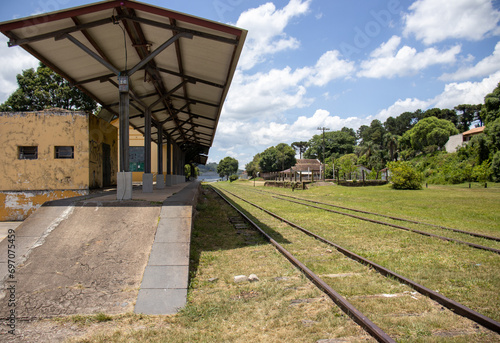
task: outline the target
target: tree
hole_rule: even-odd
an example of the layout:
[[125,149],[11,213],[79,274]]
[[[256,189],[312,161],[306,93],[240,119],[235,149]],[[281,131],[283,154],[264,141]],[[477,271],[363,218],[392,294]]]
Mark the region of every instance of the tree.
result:
[[302,141],[298,141],[300,142],[293,142],[291,145],[291,146],[294,150],[299,152],[299,158],[302,159],[302,154],[307,150],[308,146],[308,142]]
[[289,145],[284,143],[280,143],[275,147],[273,146],[266,149],[260,156],[259,167],[262,172],[273,172],[278,171],[285,170],[296,164],[295,154],[295,150]]
[[97,111],[97,103],[87,95],[77,88],[70,85],[68,81],[63,78],[41,63],[35,72],[33,68],[25,70],[17,76],[18,89],[13,93],[9,97],[4,103],[0,105],[0,111],[6,112],[19,111],[38,111],[47,108],[55,107],[70,110],[79,110],[93,112]]
[[486,95],[484,101],[484,105],[481,110],[481,117],[485,125],[494,121],[498,118],[500,118],[500,81],[497,86],[493,91],[493,92]]
[[256,177],[257,175],[260,171],[259,163],[260,159],[260,154],[256,154],[253,158],[254,159],[250,162],[246,164],[245,169],[247,173],[248,176]]
[[394,189],[409,189],[411,190],[422,189],[423,175],[414,169],[409,162],[404,161],[404,162],[399,161],[395,162],[388,162],[388,168],[391,172],[391,179],[392,185]]
[[346,154],[341,157],[335,161],[335,168],[337,169],[339,178],[343,175],[346,180],[349,175],[357,170],[356,164],[357,162],[357,158],[355,154]]
[[323,158],[323,134],[315,135],[308,143],[309,146],[304,155],[305,158],[316,158],[322,161],[329,157],[338,158],[343,155],[353,153],[356,145],[356,135],[353,129],[344,127],[339,131],[335,131],[325,132],[325,158]]
[[458,134],[458,131],[454,125],[447,120],[434,117],[429,117],[421,120],[411,129],[404,134],[402,138],[402,142],[409,142],[413,150],[423,152],[433,151],[442,148],[446,143],[451,135]]
[[435,117],[439,119],[444,119],[449,121],[453,123],[453,125],[457,126],[458,122],[458,117],[455,111],[456,110],[445,109],[433,108],[424,112],[423,115],[424,118]]
[[405,112],[396,117],[397,118],[389,117],[384,124],[385,129],[389,132],[393,134],[398,136],[402,136],[405,132],[411,129],[417,122],[423,118],[423,114],[421,110],[418,110],[414,112]]
[[468,130],[474,121],[478,120],[481,122],[480,114],[482,106],[481,104],[475,105],[466,104],[462,104],[454,107],[455,110],[461,112],[458,117],[458,122],[456,126],[460,132],[464,132]]
[[235,159],[231,157],[224,157],[219,163],[217,168],[217,172],[221,178],[222,177],[226,176],[228,180],[229,179],[229,175],[236,174],[238,170],[238,161]]

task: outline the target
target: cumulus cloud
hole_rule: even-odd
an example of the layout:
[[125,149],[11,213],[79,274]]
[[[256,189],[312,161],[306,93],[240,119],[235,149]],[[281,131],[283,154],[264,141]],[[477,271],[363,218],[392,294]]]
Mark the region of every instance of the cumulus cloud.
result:
[[428,108],[431,102],[427,100],[422,100],[415,98],[407,98],[403,100],[399,98],[395,103],[391,105],[387,108],[382,110],[377,113],[374,119],[377,119],[384,123],[389,117],[396,117],[405,112],[413,112],[419,109],[424,109]]
[[493,9],[493,0],[416,0],[409,8],[410,12],[404,15],[405,28],[403,32],[405,36],[414,34],[417,39],[428,45],[448,39],[464,39],[476,41],[492,34],[496,35],[500,34],[500,30],[497,25],[500,20],[500,11]]
[[500,71],[497,72],[482,80],[477,82],[472,82],[468,81],[459,83],[457,82],[446,84],[443,92],[433,99],[432,98],[433,107],[446,108],[452,108],[457,105],[462,104],[477,104],[484,103],[484,97],[495,89],[500,79]]
[[391,78],[397,76],[404,76],[413,75],[424,69],[437,64],[448,64],[456,62],[456,57],[460,52],[462,48],[458,45],[454,46],[447,50],[443,51],[439,51],[434,48],[428,48],[421,52],[419,52],[414,48],[405,45],[398,50],[401,41],[401,37],[393,36],[370,54],[370,59],[361,62],[361,70],[356,74],[360,77],[377,78]]
[[237,118],[241,120],[250,120],[257,117],[275,118],[285,111],[294,108],[300,108],[310,104],[313,100],[306,97],[306,88],[301,84],[308,74],[305,70],[297,70],[293,71],[289,66],[282,69],[272,69],[266,73],[259,73],[248,75],[240,71],[236,72],[232,82],[231,88],[224,106],[222,114],[224,118]]
[[355,70],[354,62],[345,60],[341,58],[341,54],[336,49],[331,51],[328,51],[321,56],[314,67],[308,67],[303,69],[309,73],[306,85],[324,86],[334,79],[349,77]]
[[244,70],[252,69],[256,64],[264,62],[267,56],[281,51],[297,49],[300,44],[296,38],[288,36],[284,31],[290,20],[296,17],[307,13],[311,0],[292,0],[282,9],[276,9],[276,7],[271,1],[265,4],[242,13],[237,21],[236,26],[241,27],[248,30],[248,34],[242,54],[238,66]]
[[442,75],[439,79],[446,81],[456,81],[479,77],[483,77],[491,74],[499,70],[500,70],[500,42],[498,42],[495,47],[493,54],[485,58],[477,63],[476,65],[462,68],[453,73],[447,73]]
[[14,47],[10,48],[6,45],[8,40],[3,34],[0,38],[0,103],[5,102],[10,95],[17,89],[16,75],[20,73],[23,69],[36,68],[38,65],[38,60],[19,47]]

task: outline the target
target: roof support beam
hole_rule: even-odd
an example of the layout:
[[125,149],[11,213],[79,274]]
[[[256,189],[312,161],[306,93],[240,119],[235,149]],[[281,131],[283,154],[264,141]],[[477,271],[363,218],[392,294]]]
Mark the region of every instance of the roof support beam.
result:
[[8,42],[8,46],[10,47],[19,45],[32,43],[47,39],[59,37],[59,36],[91,28],[111,23],[113,18],[107,18],[105,19],[99,20],[92,22],[84,24],[80,24],[75,26],[59,30],[43,34],[27,38],[19,39],[12,39]]
[[215,35],[194,30],[184,28],[174,25],[167,24],[158,22],[151,20],[134,16],[130,16],[125,15],[122,18],[152,26],[174,31],[182,33],[188,33],[192,35],[204,38],[226,43],[234,45],[239,45],[239,40],[227,38]]
[[154,51],[146,57],[140,61],[137,65],[127,72],[129,76],[133,74],[138,70],[140,69],[160,53],[169,46],[175,42],[181,37],[186,38],[192,39],[194,35],[187,33],[179,33],[174,36],[165,42],[159,47]]
[[[116,75],[120,75],[120,71],[110,63],[94,52],[90,49],[84,44],[80,42],[80,41],[69,34],[64,34],[66,35],[61,36],[61,39],[66,38],[88,54],[90,56],[107,68],[111,71]],[[130,75],[132,74],[127,74]]]

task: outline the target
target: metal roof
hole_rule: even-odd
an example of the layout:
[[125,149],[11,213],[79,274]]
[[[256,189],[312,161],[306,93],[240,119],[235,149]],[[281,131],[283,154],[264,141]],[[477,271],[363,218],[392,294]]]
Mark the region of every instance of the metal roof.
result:
[[[162,125],[165,138],[169,137],[185,151],[190,161],[204,163],[209,149],[212,145],[222,107],[226,96],[247,34],[245,30],[139,2],[128,0],[111,0],[45,14],[0,23],[0,31],[10,39],[9,46],[20,46],[102,105],[101,117],[111,120],[119,115],[119,98],[117,73],[130,73],[130,125],[141,132],[145,132],[144,110],[149,106],[152,114],[152,140],[157,141],[158,131],[156,125]],[[155,56],[146,63],[140,61],[151,55]]]

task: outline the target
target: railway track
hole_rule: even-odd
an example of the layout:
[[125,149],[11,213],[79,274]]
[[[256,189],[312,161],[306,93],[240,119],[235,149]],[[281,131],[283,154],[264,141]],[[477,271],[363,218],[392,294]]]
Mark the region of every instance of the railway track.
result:
[[[344,248],[339,245],[309,231],[294,223],[284,218],[225,189],[224,188],[223,192],[243,201],[277,219],[287,224],[320,241],[333,247],[338,251],[349,258],[375,270],[385,277],[393,278],[404,284],[409,286],[418,292],[448,308],[455,313],[472,320],[477,323],[497,333],[500,333],[500,323],[477,312],[441,294],[415,282],[384,267],[357,254]],[[348,315],[371,335],[379,341],[385,342],[393,340],[359,311],[336,292],[323,280],[306,267],[303,263],[299,261],[274,240],[240,210],[219,191],[212,187],[217,194],[218,194],[235,209],[254,227],[283,254],[295,265],[302,271],[321,289]]]
[[[318,204],[347,210],[357,212],[388,218],[395,220],[436,227],[445,230],[456,232],[462,234],[499,242],[500,242],[500,238],[462,230],[421,222],[406,219],[372,212],[365,211],[312,200],[277,193],[271,192],[267,192],[259,190],[258,192],[263,193],[272,194],[273,198],[294,203],[301,205],[310,207],[337,214],[354,218],[361,220],[392,227],[422,235],[439,239],[443,241],[453,242],[466,245],[476,249],[478,249],[500,254],[500,249],[498,249],[483,245],[431,233],[424,231],[369,218],[360,216],[314,205],[312,204]],[[284,197],[294,199],[294,200],[285,199]],[[306,201],[306,203],[300,201]]]
[[338,208],[355,212],[378,216],[400,221],[429,226],[464,234],[476,237],[500,242],[500,237],[496,237],[467,231],[434,224],[418,221],[411,220],[404,218],[396,217],[383,214],[356,209],[337,205],[328,203],[311,200],[293,196],[283,194],[260,190],[259,192],[271,194],[279,196],[286,197],[298,200],[305,201],[312,203],[324,205],[331,207]]

